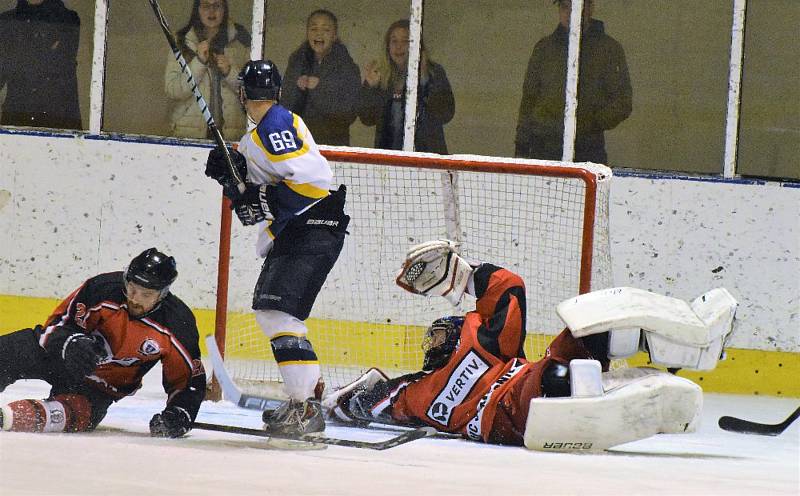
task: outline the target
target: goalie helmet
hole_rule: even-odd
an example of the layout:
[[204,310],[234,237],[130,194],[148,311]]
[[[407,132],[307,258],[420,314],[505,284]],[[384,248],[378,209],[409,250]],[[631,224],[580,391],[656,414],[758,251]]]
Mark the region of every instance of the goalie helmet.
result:
[[245,97],[250,100],[262,101],[279,100],[281,84],[281,76],[275,64],[270,60],[252,60],[246,63],[239,74],[238,79]]
[[170,285],[174,282],[177,277],[176,263],[174,258],[163,253],[154,248],[149,248],[134,258],[125,269],[123,275],[125,283],[131,282],[148,289],[161,290],[160,298],[164,298],[169,291]]
[[449,316],[435,320],[428,329],[423,337],[422,346],[424,353],[424,359],[422,367],[422,371],[430,371],[441,367],[446,364],[459,342],[461,329],[464,322],[464,317],[460,316]]

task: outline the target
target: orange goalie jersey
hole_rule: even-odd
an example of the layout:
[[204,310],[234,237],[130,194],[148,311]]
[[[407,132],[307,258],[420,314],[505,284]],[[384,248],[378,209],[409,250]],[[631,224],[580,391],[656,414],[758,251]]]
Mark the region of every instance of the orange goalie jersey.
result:
[[382,418],[409,425],[426,424],[445,432],[459,433],[473,440],[492,443],[521,445],[530,398],[541,395],[541,379],[543,370],[553,361],[566,363],[573,358],[588,358],[590,354],[582,343],[565,330],[551,344],[544,359],[534,362],[526,360],[523,349],[525,337],[526,308],[524,283],[518,274],[491,264],[483,264],[474,271],[476,309],[465,316],[458,345],[445,365],[429,373],[421,372],[398,377],[376,387],[369,406],[369,415],[378,421]]

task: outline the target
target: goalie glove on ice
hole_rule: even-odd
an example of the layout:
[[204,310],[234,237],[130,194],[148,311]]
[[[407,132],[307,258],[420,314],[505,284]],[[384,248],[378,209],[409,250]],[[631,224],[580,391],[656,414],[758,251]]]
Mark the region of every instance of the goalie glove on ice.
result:
[[458,305],[466,289],[473,268],[469,263],[456,253],[457,244],[449,240],[444,239],[430,241],[413,246],[408,250],[404,264],[395,280],[398,285],[409,292],[430,296],[441,296],[448,300],[454,307]]
[[160,413],[155,414],[150,421],[149,425],[151,436],[156,437],[162,437],[177,438],[182,436],[191,430],[192,422],[191,416],[185,409],[175,406],[168,406]]

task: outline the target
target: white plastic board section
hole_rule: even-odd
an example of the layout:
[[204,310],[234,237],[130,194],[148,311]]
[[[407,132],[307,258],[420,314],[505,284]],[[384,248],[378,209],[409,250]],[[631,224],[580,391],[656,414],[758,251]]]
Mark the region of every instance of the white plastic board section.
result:
[[[95,272],[119,270],[138,252],[153,245],[176,254],[180,274],[173,289],[192,307],[213,308],[219,223],[219,188],[202,173],[208,148],[36,136],[0,134],[0,229],[6,236],[0,248],[0,293],[61,298]],[[611,246],[616,286],[631,286],[688,301],[712,287],[726,287],[739,302],[737,329],[730,342],[735,347],[800,352],[800,226],[800,188],[783,187],[774,183],[763,185],[705,182],[685,180],[618,177],[613,180],[611,199]],[[252,260],[253,270],[234,283],[253,287],[260,263],[253,253],[254,229],[234,228],[234,255]]]

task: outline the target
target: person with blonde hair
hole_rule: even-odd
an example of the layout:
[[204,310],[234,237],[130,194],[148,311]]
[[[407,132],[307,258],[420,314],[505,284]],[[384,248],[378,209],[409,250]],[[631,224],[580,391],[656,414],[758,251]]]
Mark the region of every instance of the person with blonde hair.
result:
[[[384,37],[383,52],[379,58],[368,63],[364,68],[359,117],[366,126],[376,126],[375,147],[387,149],[403,149],[407,66],[409,51],[409,20],[398,20],[390,25]],[[444,68],[432,61],[422,42],[417,99],[417,113],[414,150],[444,154],[448,154],[443,127],[454,117],[455,105],[453,93]]]
[[[230,21],[228,0],[194,0],[189,23],[176,33],[177,42],[201,92],[205,96],[212,116],[225,137],[241,136],[246,129],[246,117],[238,100],[238,72],[249,59],[251,36],[244,27]],[[207,125],[196,103],[192,88],[171,52],[165,70],[165,93],[172,103],[170,136],[192,138],[211,138]]]

